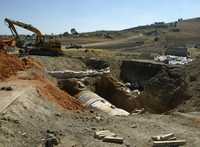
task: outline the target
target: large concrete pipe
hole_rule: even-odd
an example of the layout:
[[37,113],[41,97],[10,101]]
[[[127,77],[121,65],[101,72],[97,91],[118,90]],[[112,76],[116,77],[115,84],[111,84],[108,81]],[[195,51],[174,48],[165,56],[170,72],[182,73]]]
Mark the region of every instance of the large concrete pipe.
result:
[[108,101],[94,93],[95,92],[87,91],[83,91],[81,92],[77,95],[76,96],[83,104],[84,106],[93,108],[104,112],[110,115],[115,116],[128,116],[129,114],[128,112],[122,109],[117,108],[110,103]]

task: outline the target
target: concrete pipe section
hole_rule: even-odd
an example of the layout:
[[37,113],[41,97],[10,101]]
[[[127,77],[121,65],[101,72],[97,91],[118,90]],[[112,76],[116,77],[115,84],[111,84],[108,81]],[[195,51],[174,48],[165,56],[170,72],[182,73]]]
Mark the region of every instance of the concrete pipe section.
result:
[[129,114],[128,112],[122,109],[117,108],[110,103],[108,101],[94,93],[95,92],[87,91],[82,91],[77,95],[76,96],[83,104],[83,105],[87,107],[96,109],[104,112],[110,115],[115,116],[128,116]]

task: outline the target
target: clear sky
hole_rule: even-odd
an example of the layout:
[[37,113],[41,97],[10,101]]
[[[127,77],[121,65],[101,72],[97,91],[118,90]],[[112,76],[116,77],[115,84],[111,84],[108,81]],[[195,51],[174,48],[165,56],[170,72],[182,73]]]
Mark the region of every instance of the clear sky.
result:
[[31,24],[40,29],[44,33],[62,33],[68,31],[73,27],[81,32],[85,32],[99,30],[117,30],[124,29],[141,25],[150,24],[154,22],[163,21],[169,22],[177,20],[179,18],[191,18],[200,16],[200,0],[0,0],[0,34],[9,34],[10,32],[6,25],[4,23],[4,18],[7,17],[11,19],[18,20]]

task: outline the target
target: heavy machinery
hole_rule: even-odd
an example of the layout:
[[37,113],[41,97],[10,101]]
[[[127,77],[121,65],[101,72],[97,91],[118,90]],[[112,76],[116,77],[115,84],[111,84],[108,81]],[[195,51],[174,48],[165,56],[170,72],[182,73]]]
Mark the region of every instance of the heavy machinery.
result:
[[[23,49],[23,50],[26,54],[35,55],[39,55],[56,56],[63,55],[63,53],[61,49],[61,44],[59,41],[53,40],[46,40],[44,35],[36,28],[29,24],[24,23],[19,21],[15,21],[7,18],[5,18],[5,23],[7,23],[10,30],[16,41],[17,48],[18,47]],[[17,26],[30,31],[34,33],[35,33],[36,37],[34,42],[26,44],[24,40],[21,39],[15,27],[16,26]]]

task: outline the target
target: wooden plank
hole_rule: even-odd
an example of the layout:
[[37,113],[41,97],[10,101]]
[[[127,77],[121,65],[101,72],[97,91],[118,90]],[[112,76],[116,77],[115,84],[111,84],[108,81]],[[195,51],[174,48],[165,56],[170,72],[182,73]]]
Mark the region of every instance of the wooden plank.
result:
[[154,147],[162,147],[175,146],[185,145],[186,144],[186,140],[173,140],[171,141],[154,141],[153,144]]
[[167,134],[155,136],[152,137],[152,140],[157,141],[164,141],[169,140],[169,139],[174,137],[174,134],[172,133],[168,134]]
[[116,136],[116,134],[111,132],[112,131],[106,130],[101,130],[103,131],[99,131],[95,132],[95,136],[93,137],[100,139],[102,139],[106,137],[107,136]]
[[121,137],[109,136],[107,136],[103,138],[103,142],[117,143],[122,144],[124,139]]

